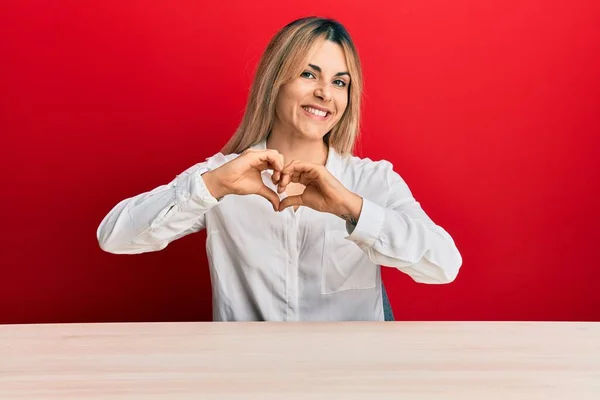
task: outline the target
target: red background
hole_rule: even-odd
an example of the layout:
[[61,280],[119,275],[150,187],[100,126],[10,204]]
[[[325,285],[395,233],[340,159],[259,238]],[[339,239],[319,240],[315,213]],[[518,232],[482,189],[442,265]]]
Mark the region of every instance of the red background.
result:
[[255,66],[270,37],[287,22],[310,13],[337,18],[346,25],[356,41],[363,62],[366,84],[363,132],[359,155],[392,161],[428,214],[453,236],[465,260],[457,281],[443,286],[419,285],[395,270],[385,269],[384,278],[398,320],[600,320],[599,211],[598,207],[600,106],[600,7],[596,1],[468,1],[462,0],[293,2],[271,1],[205,2],[181,1],[13,1],[0,3],[0,99],[2,143],[2,217],[0,267],[0,323],[118,321],[211,320],[210,284],[202,232],[180,239],[161,252],[122,257],[99,250],[94,232],[103,217],[118,201],[170,181],[178,173],[218,151],[239,123]]

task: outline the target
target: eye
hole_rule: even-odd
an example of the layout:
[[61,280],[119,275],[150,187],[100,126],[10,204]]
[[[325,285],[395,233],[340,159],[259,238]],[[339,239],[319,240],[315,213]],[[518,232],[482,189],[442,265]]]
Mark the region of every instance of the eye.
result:
[[300,75],[305,78],[310,78],[312,75],[313,79],[315,77],[314,74],[308,71],[305,71]]
[[334,84],[339,87],[343,87],[347,86],[346,82],[342,80],[336,80],[335,79]]

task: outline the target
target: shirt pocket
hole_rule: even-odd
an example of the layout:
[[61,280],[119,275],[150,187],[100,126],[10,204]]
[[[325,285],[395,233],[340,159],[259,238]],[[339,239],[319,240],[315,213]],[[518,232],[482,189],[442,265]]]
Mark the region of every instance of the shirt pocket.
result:
[[377,267],[369,258],[367,254],[354,243],[344,238],[349,234],[344,230],[325,231],[325,236],[321,269],[321,294],[329,294],[347,290],[364,289],[373,289],[376,285],[377,271]]

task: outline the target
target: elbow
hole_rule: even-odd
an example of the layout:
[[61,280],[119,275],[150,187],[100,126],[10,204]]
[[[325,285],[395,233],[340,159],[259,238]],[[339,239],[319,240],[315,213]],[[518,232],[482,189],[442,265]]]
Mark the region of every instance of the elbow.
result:
[[96,234],[96,238],[99,246],[101,250],[102,250],[109,253],[113,253],[114,250],[112,244],[109,239],[110,235],[103,229],[103,224],[101,224],[97,229]]
[[437,253],[435,264],[438,273],[434,274],[435,280],[433,283],[440,284],[448,284],[454,282],[458,275],[463,263],[462,255],[455,244],[454,241],[450,239],[450,243],[446,242],[444,247],[441,248]]
[[98,235],[97,238],[98,243],[101,250],[108,253],[115,254],[121,254],[124,252],[120,248],[117,243],[115,243],[108,238],[108,237],[100,235]]
[[451,283],[455,281],[458,275],[463,263],[461,253],[454,247],[452,254],[447,261],[443,263],[438,267],[440,272],[437,276],[437,281],[434,283],[443,284],[447,284]]
[[448,284],[454,282],[458,275],[462,265],[462,258],[456,247],[451,255],[450,255],[443,260],[433,262],[426,257],[424,257],[414,265],[413,269],[420,272],[416,274],[413,274],[413,278],[417,283],[432,284]]
[[135,243],[140,241],[139,240],[129,239],[125,239],[109,232],[105,232],[99,227],[97,234],[97,239],[100,249],[107,253],[120,255],[124,254],[129,255],[133,255],[162,250],[168,245],[168,242],[164,242],[156,244],[144,243]]
[[439,274],[437,281],[434,283],[441,284],[449,284],[455,281],[458,275],[460,267],[456,268],[454,268],[444,269],[440,275]]
[[449,284],[455,281],[458,275],[458,270],[450,270],[446,269],[438,268],[437,272],[426,275],[420,276],[413,276],[413,280],[418,283],[434,285],[438,285]]
[[129,247],[123,245],[123,243],[115,239],[114,235],[104,229],[102,225],[100,225],[96,233],[96,238],[99,246],[101,250],[108,253],[115,254],[130,254],[131,252]]
[[96,239],[101,250],[108,253],[115,254],[120,254],[120,245],[119,241],[115,239],[117,231],[115,227],[114,215],[113,211],[107,215],[103,219],[98,226],[96,230]]
[[108,253],[115,254],[119,254],[121,253],[119,248],[109,241],[98,239],[98,243],[101,250]]
[[130,246],[124,246],[114,242],[108,241],[98,240],[99,248],[105,252],[112,254],[138,254],[144,252],[143,250],[139,250]]

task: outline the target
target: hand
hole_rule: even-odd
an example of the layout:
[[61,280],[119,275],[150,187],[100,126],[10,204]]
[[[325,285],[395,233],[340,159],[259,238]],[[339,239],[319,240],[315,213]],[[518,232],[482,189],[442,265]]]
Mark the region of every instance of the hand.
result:
[[247,149],[241,155],[234,159],[213,170],[202,175],[209,191],[213,197],[220,198],[229,194],[236,194],[241,195],[256,194],[261,196],[271,202],[275,211],[277,211],[280,204],[278,195],[264,184],[262,179],[261,172],[267,169],[273,169],[276,173],[280,173],[284,166],[284,162],[283,155],[275,150],[268,150]]
[[356,224],[362,208],[362,198],[347,189],[322,165],[297,161],[293,161],[281,171],[278,185],[278,192],[283,193],[290,182],[299,183],[306,187],[302,194],[285,198],[279,205],[279,212],[290,206],[306,206],[318,211],[331,213]]

